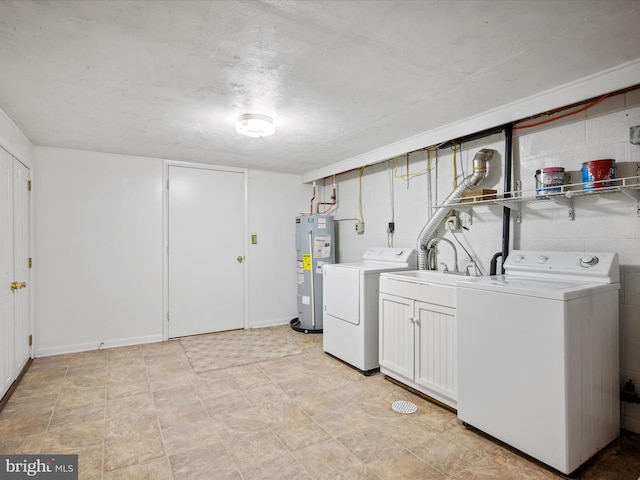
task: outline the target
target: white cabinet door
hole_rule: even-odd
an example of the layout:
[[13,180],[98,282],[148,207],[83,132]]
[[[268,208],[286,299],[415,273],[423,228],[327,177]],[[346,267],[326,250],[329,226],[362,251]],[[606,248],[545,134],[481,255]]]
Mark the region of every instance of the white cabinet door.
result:
[[244,268],[245,178],[244,172],[213,169],[169,166],[169,205],[168,224],[169,258],[168,262],[169,294],[168,302],[169,314],[169,337],[175,337],[244,328]]
[[14,280],[13,251],[13,158],[0,147],[0,398],[5,394],[15,378],[14,373],[14,294],[11,289],[11,284]]
[[415,307],[416,325],[417,329],[416,338],[416,363],[415,382],[430,390],[446,396],[453,400],[457,400],[457,340],[456,313],[455,309],[433,304],[416,302]]
[[413,317],[414,301],[401,297],[380,293],[379,319],[380,323],[380,335],[379,362],[382,367],[390,370],[410,379],[414,379],[414,321]]

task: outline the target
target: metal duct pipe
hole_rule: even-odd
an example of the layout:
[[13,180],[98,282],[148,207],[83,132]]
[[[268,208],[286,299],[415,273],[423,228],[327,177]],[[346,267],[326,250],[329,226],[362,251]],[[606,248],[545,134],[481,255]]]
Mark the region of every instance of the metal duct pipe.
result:
[[464,180],[444,201],[427,223],[422,230],[418,238],[417,245],[418,257],[418,268],[422,270],[426,269],[426,261],[425,263],[427,243],[434,235],[438,227],[452,209],[447,206],[457,202],[464,191],[469,190],[478,185],[487,176],[487,163],[493,155],[494,150],[490,149],[480,149],[473,158],[473,173],[467,176]]

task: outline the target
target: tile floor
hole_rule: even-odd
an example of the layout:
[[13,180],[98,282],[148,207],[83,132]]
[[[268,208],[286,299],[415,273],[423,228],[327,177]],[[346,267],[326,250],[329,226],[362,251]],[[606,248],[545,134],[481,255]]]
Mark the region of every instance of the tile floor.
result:
[[[35,359],[0,416],[0,453],[78,453],[81,480],[144,479],[266,480],[355,479],[371,480],[409,479],[553,479],[559,476],[496,443],[464,428],[453,414],[393,384],[379,374],[367,377],[322,352],[322,335],[304,335],[283,327],[283,332],[304,347],[304,354],[243,366],[194,374],[179,341],[159,343]],[[626,434],[578,471],[577,478],[609,480],[636,480],[640,475],[640,435]],[[390,410],[391,401],[406,399],[418,405],[418,413],[403,416]]]

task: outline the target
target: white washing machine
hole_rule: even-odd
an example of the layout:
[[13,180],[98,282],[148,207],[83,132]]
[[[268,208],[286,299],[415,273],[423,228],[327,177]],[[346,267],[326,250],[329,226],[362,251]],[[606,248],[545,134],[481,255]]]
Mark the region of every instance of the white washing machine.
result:
[[505,275],[460,280],[457,285],[458,349],[458,417],[464,422],[500,440],[568,475],[618,436],[620,427],[618,302],[619,278],[618,255],[613,253],[513,251],[504,263]]
[[324,351],[338,358],[368,374],[379,368],[378,352],[379,348],[379,322],[378,315],[379,293],[379,276],[381,272],[408,270],[416,269],[416,251],[412,248],[379,248],[371,247],[364,253],[362,263],[349,263],[325,265],[323,269],[323,345]]

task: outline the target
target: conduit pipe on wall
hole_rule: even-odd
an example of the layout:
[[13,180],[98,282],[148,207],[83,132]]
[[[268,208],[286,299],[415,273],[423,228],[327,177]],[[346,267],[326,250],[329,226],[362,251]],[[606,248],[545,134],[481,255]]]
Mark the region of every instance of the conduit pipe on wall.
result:
[[[513,162],[512,157],[513,129],[513,124],[505,125],[505,145],[504,168],[504,185],[503,190],[505,193],[505,198],[510,196],[511,187],[512,167]],[[505,206],[503,209],[502,253],[501,256],[502,260],[501,273],[505,274],[504,263],[509,253],[510,233],[510,208]]]
[[490,149],[482,149],[476,153],[473,159],[473,172],[468,176],[464,180],[444,201],[427,223],[419,235],[417,243],[418,259],[418,269],[422,270],[426,269],[426,251],[428,242],[434,235],[439,226],[449,213],[451,209],[450,205],[456,203],[459,199],[464,191],[469,190],[478,185],[487,175],[487,163],[493,157],[494,150]]

